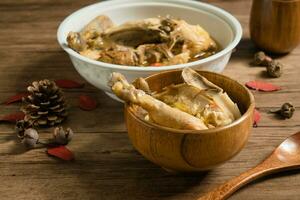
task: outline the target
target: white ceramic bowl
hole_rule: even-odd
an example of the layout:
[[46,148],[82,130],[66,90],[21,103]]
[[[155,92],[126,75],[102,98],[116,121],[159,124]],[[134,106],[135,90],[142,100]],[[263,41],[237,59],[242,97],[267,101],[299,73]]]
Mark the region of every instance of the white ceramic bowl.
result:
[[[230,58],[232,51],[236,46],[240,40],[242,35],[242,29],[240,23],[229,13],[217,7],[204,3],[188,0],[112,0],[94,4],[83,8],[75,12],[66,18],[60,25],[57,33],[58,41],[61,46],[69,55],[73,64],[82,77],[84,77],[89,83],[106,92],[109,96],[114,97],[110,89],[107,85],[111,73],[115,71],[123,74],[131,81],[138,77],[145,77],[153,73],[161,71],[189,67],[211,71],[220,72],[224,69]],[[120,24],[130,20],[143,19],[151,17],[171,15],[170,16],[183,19],[192,24],[198,24],[208,31],[211,35],[221,46],[223,50],[214,55],[204,59],[185,64],[160,67],[142,67],[124,66],[111,64],[93,60],[82,56],[67,46],[66,38],[70,31],[79,31],[90,21],[98,15],[106,15],[110,17],[115,24]]]

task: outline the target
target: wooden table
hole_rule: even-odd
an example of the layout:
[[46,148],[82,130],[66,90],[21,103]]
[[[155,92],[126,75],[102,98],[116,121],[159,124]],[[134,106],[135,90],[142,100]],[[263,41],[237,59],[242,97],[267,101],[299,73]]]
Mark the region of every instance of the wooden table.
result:
[[[16,138],[12,124],[0,124],[0,199],[38,199],[90,199],[125,200],[160,199],[193,200],[205,192],[257,164],[269,154],[283,139],[299,130],[299,123],[300,112],[296,112],[293,118],[289,120],[281,120],[267,113],[270,108],[279,107],[282,103],[290,101],[299,109],[300,103],[300,83],[299,72],[300,47],[286,56],[279,58],[285,65],[283,78],[266,80],[284,87],[282,91],[271,93],[254,92],[257,105],[262,114],[262,119],[258,128],[254,128],[248,143],[244,150],[232,160],[212,171],[202,174],[178,175],[170,174],[146,160],[134,150],[127,137],[123,115],[123,105],[110,99],[102,92],[88,84],[82,89],[76,89],[64,91],[70,104],[70,116],[64,126],[73,128],[76,134],[72,142],[68,146],[76,155],[76,160],[72,162],[64,162],[47,156],[44,149],[38,149],[24,152]],[[84,6],[98,1],[94,0],[26,0],[22,1],[0,0],[0,101],[3,101],[17,92],[24,91],[27,85],[33,81],[45,78],[52,79],[72,79],[84,82],[73,67],[67,55],[61,49],[56,41],[56,31],[59,24],[67,15]],[[263,75],[264,68],[258,67],[253,67],[249,65],[255,49],[249,38],[248,22],[251,0],[213,0],[208,2],[223,8],[235,15],[243,25],[244,36],[224,73],[243,83],[255,79],[265,79]],[[294,171],[261,179],[237,192],[231,199],[300,199],[300,174]],[[89,112],[80,110],[77,105],[77,97],[81,94],[88,94],[95,97],[99,103],[99,107],[95,111]],[[19,103],[10,106],[0,105],[0,115],[13,112],[19,109]],[[41,130],[41,138],[49,137],[52,129]]]

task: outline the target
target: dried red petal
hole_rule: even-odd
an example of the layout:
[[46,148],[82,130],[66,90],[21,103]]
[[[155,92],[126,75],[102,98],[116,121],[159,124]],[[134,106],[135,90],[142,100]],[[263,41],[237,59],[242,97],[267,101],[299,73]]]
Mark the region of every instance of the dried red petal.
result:
[[23,112],[18,112],[14,113],[8,114],[4,116],[3,115],[0,119],[0,122],[10,122],[14,123],[20,120],[24,119],[25,115]]
[[71,80],[63,79],[59,80],[55,80],[56,85],[61,88],[69,89],[76,88],[81,88],[85,85],[83,83],[79,83],[75,81]]
[[96,109],[97,105],[97,101],[93,98],[87,95],[80,95],[79,98],[79,107],[83,110],[90,111]]
[[24,97],[26,97],[30,94],[27,92],[22,92],[24,93],[19,93],[15,95],[8,98],[5,102],[6,105],[12,104],[13,103],[22,101],[23,96]]
[[261,81],[250,81],[246,83],[246,86],[251,89],[262,91],[268,92],[272,91],[276,91],[282,89],[278,86],[274,85],[273,84]]
[[47,154],[61,159],[64,160],[69,161],[74,159],[74,155],[73,152],[68,149],[64,146],[58,146],[56,147],[52,147],[47,149]]
[[253,120],[253,127],[257,127],[259,122],[261,118],[261,116],[260,112],[256,109],[254,109]]

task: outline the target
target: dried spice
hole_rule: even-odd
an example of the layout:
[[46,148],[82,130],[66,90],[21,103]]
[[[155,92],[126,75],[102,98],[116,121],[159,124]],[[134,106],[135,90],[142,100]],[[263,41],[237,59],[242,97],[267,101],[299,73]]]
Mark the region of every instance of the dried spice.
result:
[[48,155],[49,155],[59,158],[63,160],[69,161],[74,160],[74,154],[68,149],[64,146],[59,146],[55,147],[49,148],[47,150]]
[[89,111],[96,109],[97,105],[97,101],[93,98],[87,95],[80,95],[79,98],[79,106],[82,110]]
[[62,92],[60,88],[58,88],[54,82],[46,79],[39,81],[34,81],[27,89],[30,94],[29,96],[23,99],[23,105],[21,109],[25,114],[24,120],[29,122],[32,125],[36,127],[41,126],[53,126],[59,124],[66,119],[67,115],[66,108],[66,103]]
[[267,92],[276,91],[281,89],[280,87],[273,84],[261,81],[250,81],[246,83],[246,86],[251,89]]
[[32,128],[28,122],[24,120],[21,120],[16,123],[16,128],[17,136],[22,139],[22,142],[26,147],[31,148],[35,148],[38,144],[41,146],[53,147],[57,147],[59,145],[66,145],[72,139],[74,134],[72,130],[68,127],[65,131],[62,127],[56,127],[54,130],[53,134],[53,138],[42,141],[39,140],[39,135],[36,129]]
[[281,107],[280,109],[272,110],[270,110],[271,113],[275,113],[280,115],[282,118],[286,119],[290,119],[293,115],[295,111],[295,110],[294,106],[290,103],[284,103]]
[[30,123],[28,121],[22,120],[20,120],[16,122],[15,129],[16,132],[18,137],[21,138],[25,137],[24,136],[24,134],[25,130],[32,127]]
[[266,55],[263,51],[258,51],[260,52],[255,53],[253,63],[254,65],[263,66],[267,66],[272,60],[272,58]]
[[54,130],[53,134],[53,138],[55,142],[56,143],[61,145],[65,145],[69,143],[73,137],[74,134],[71,128],[67,128],[65,131],[62,127],[56,127]]
[[269,63],[266,69],[267,69],[267,73],[270,77],[277,78],[281,76],[282,74],[282,69],[283,67],[281,63],[274,61],[273,61]]
[[5,102],[6,105],[13,104],[11,103],[21,102],[23,98],[28,96],[30,94],[27,92],[22,92],[24,93],[19,93],[15,95],[8,98]]
[[79,83],[76,81],[64,79],[59,79],[61,80],[56,80],[54,81],[58,87],[68,89],[77,88],[81,88],[85,85],[81,83]]
[[272,77],[273,78],[277,78],[281,76],[282,74],[282,70],[283,66],[280,62],[276,61],[275,61],[269,56],[264,53],[265,52],[259,51],[254,56],[253,64],[256,65],[261,66],[265,66],[268,76]]
[[261,116],[260,112],[256,109],[254,109],[253,120],[253,127],[258,127],[258,124],[261,118]]
[[37,145],[39,140],[39,136],[38,132],[34,129],[32,128],[28,128],[30,129],[26,129],[24,132],[22,143],[27,147],[29,148],[33,148]]
[[3,116],[0,118],[0,122],[9,122],[14,123],[20,120],[24,119],[25,115],[23,112],[17,112],[9,114],[8,114],[4,116]]

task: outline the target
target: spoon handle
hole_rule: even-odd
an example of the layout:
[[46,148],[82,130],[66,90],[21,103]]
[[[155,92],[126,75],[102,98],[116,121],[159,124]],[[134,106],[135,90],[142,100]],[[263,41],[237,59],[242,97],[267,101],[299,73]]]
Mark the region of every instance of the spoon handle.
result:
[[206,194],[198,199],[196,200],[222,200],[226,199],[237,190],[248,183],[256,179],[269,174],[278,169],[277,165],[274,165],[274,160],[272,159],[268,159],[263,162],[255,167],[249,170],[230,180],[226,182],[212,191]]

